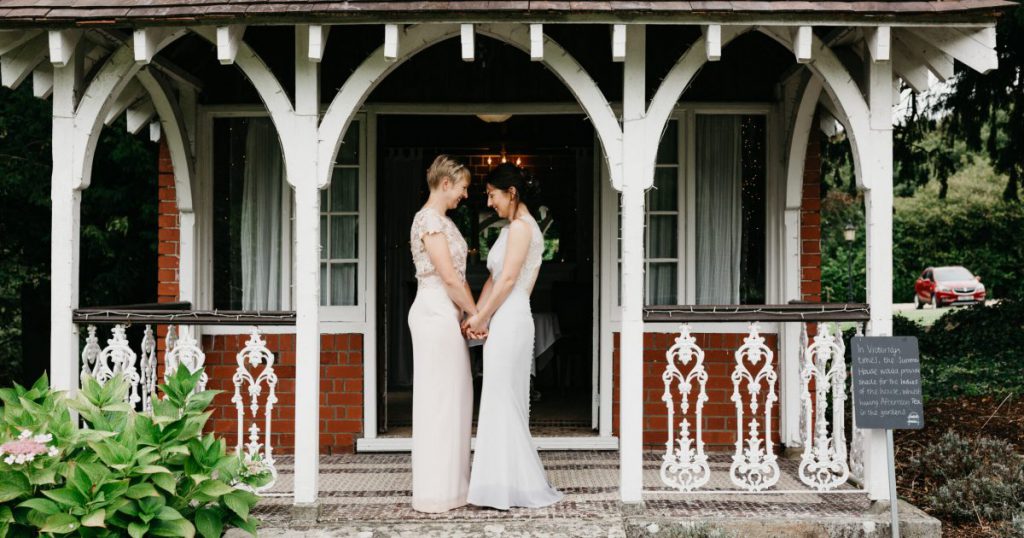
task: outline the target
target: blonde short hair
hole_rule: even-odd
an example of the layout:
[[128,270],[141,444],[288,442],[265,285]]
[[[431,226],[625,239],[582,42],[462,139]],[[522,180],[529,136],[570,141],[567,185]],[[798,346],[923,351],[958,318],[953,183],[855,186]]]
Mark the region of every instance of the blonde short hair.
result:
[[467,167],[463,164],[452,158],[447,155],[442,154],[437,156],[427,171],[427,183],[431,190],[438,188],[445,178],[449,178],[453,183],[464,177],[467,181],[470,177],[470,173]]

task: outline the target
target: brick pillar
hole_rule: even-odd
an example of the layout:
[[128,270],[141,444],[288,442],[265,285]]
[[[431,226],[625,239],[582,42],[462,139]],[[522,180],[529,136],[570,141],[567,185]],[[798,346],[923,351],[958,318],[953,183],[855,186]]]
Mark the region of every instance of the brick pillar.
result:
[[801,300],[806,301],[821,302],[821,159],[820,154],[821,134],[819,130],[813,128],[808,142],[804,170],[800,220],[801,231],[800,235],[801,243]]
[[158,275],[158,302],[165,303],[177,301],[179,296],[179,259],[180,251],[179,212],[177,207],[173,167],[166,142],[161,138],[159,149],[158,174]]

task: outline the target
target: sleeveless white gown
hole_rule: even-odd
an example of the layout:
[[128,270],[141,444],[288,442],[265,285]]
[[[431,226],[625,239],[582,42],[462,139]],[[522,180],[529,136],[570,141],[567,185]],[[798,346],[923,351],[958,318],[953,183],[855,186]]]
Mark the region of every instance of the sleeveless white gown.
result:
[[[562,494],[550,486],[529,431],[529,398],[530,372],[535,330],[530,305],[530,295],[540,269],[544,247],[542,231],[531,217],[524,217],[524,221],[530,225],[533,234],[526,260],[512,291],[505,301],[492,316],[483,352],[483,381],[474,455],[467,502],[474,505],[505,509],[512,507],[545,507],[562,499]],[[501,275],[505,257],[509,231],[506,225],[488,254],[487,266],[495,280]]]

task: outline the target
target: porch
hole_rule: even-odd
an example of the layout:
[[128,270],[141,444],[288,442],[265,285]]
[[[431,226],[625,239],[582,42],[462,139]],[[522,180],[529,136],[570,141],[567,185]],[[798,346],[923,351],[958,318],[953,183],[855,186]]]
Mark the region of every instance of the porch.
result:
[[[848,536],[875,533],[886,535],[889,523],[888,512],[872,505],[865,493],[849,486],[824,494],[806,490],[798,476],[798,460],[782,458],[779,492],[752,494],[736,493],[728,478],[730,458],[723,453],[711,457],[712,479],[700,494],[680,494],[665,486],[658,475],[662,455],[650,451],[644,454],[645,503],[633,508],[619,504],[617,451],[548,451],[540,454],[552,484],[567,495],[563,501],[549,508],[500,511],[466,506],[444,514],[421,514],[410,509],[411,482],[409,454],[361,454],[321,457],[320,470],[321,503],[318,511],[297,511],[286,496],[292,481],[292,458],[281,458],[279,482],[255,510],[265,524],[260,534],[270,536],[345,536],[368,532],[385,535],[404,533],[420,536],[448,536],[460,533],[597,537],[651,535],[692,526],[712,527],[748,536],[813,535]],[[905,503],[901,507],[901,529],[904,536],[936,536],[939,532],[939,522]]]

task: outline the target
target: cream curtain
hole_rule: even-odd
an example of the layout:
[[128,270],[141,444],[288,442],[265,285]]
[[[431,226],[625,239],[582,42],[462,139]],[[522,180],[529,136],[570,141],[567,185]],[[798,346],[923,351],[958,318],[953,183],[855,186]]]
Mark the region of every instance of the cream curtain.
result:
[[696,121],[696,304],[738,304],[740,300],[740,277],[742,234],[742,182],[741,117],[737,115],[698,115]]
[[257,118],[249,121],[246,137],[243,194],[241,210],[241,232],[242,308],[246,310],[279,310],[281,294],[281,255],[282,225],[281,203],[283,179],[283,163],[277,135],[269,119]]

